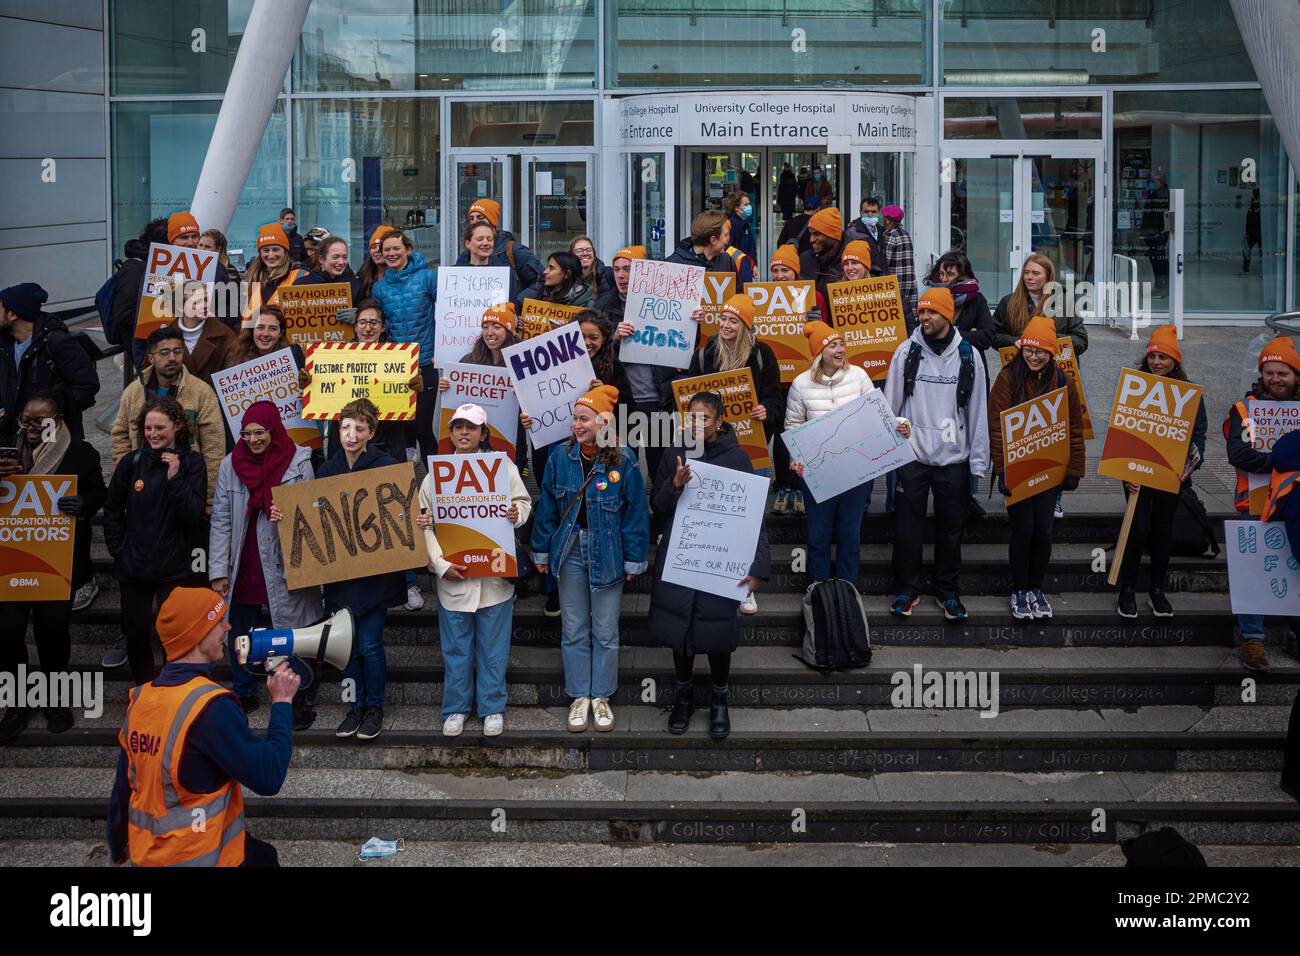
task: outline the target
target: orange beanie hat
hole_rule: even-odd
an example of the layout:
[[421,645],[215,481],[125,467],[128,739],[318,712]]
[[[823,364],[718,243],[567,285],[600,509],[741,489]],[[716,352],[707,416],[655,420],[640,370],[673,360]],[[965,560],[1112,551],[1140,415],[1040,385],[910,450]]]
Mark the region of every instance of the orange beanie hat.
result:
[[1031,318],[1023,330],[1020,339],[1016,341],[1016,346],[1021,349],[1028,347],[1050,352],[1054,356],[1059,355],[1059,348],[1054,320],[1048,316],[1038,315]]
[[837,339],[843,339],[840,333],[822,321],[811,321],[805,324],[804,333],[809,342],[812,358],[817,358],[828,344]]
[[780,264],[792,270],[797,276],[800,272],[800,265],[796,246],[789,244],[782,244],[772,254],[769,267]]
[[369,246],[372,248],[381,243],[386,236],[395,232],[394,227],[387,225],[380,225],[373,231],[369,241]]
[[955,313],[955,304],[950,290],[942,286],[936,286],[928,289],[921,297],[917,305],[918,315],[921,310],[928,310],[936,312],[942,315],[951,323]]
[[721,311],[731,314],[741,319],[747,328],[753,330],[755,311],[753,300],[747,294],[736,294],[729,298],[724,304]]
[[200,231],[197,221],[189,211],[179,211],[169,216],[167,224],[167,234],[168,242],[172,243],[180,236],[199,233]]
[[514,303],[508,301],[493,305],[484,312],[481,324],[496,323],[513,332],[516,326],[516,309]]
[[832,206],[824,209],[820,209],[809,218],[808,227],[830,238],[837,240],[841,238],[843,230],[843,223],[840,211]]
[[282,247],[287,251],[289,247],[289,240],[283,227],[278,221],[262,225],[259,229],[257,240],[257,250],[269,245],[277,245]]
[[611,264],[618,259],[622,258],[632,260],[644,260],[648,258],[647,250],[644,246],[638,245],[624,247],[615,252],[611,259]]
[[186,655],[221,621],[226,609],[226,602],[219,594],[208,588],[176,587],[160,607],[156,623],[156,630],[163,645],[167,661],[174,661]]
[[1172,324],[1166,324],[1156,328],[1152,333],[1146,348],[1146,353],[1158,351],[1175,359],[1180,365],[1182,361],[1181,349],[1178,343],[1176,326]]
[[574,405],[584,405],[593,409],[598,415],[613,414],[619,398],[619,392],[616,387],[608,385],[600,385],[588,391],[576,401]]
[[1258,363],[1260,371],[1265,362],[1279,362],[1287,365],[1300,375],[1300,357],[1297,353],[1294,341],[1290,336],[1280,335],[1267,343],[1261,351]]
[[860,240],[855,240],[848,243],[845,247],[842,254],[842,263],[849,261],[855,261],[860,263],[870,270],[872,263],[870,247],[866,241]]
[[495,228],[499,228],[501,217],[500,204],[493,200],[485,198],[476,200],[469,208],[467,215],[476,212],[482,214],[487,221]]

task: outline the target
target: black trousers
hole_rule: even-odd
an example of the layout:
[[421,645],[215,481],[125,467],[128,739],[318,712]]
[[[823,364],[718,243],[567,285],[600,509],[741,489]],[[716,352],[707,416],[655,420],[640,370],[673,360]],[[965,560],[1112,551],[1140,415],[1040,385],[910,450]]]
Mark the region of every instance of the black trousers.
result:
[[1007,506],[1010,530],[1009,559],[1013,590],[1042,589],[1046,571],[1051,559],[1056,489],[1049,489],[1030,498]]
[[1297,695],[1290,713],[1288,731],[1284,749],[1284,764],[1282,772],[1282,779],[1295,786],[1300,787],[1300,695]]
[[1170,558],[1174,517],[1179,495],[1143,486],[1139,491],[1137,504],[1119,575],[1119,584],[1122,589],[1135,588],[1143,549],[1150,555],[1150,589],[1164,589]]
[[[439,395],[438,388],[439,377],[433,364],[421,365],[418,370],[425,386],[416,399],[416,413],[414,423],[414,438],[418,445],[422,462],[426,462],[429,456],[436,453],[437,442],[435,437],[434,416]],[[391,447],[389,451],[396,457],[405,450],[394,451]],[[412,437],[408,431],[408,440]],[[405,462],[404,457],[399,463]]]
[[65,672],[69,669],[71,642],[69,626],[71,611],[71,600],[65,601],[24,602],[5,605],[4,613],[5,623],[3,637],[0,641],[0,672],[16,675],[18,666],[28,664],[29,658],[25,637],[29,618],[32,620],[41,671],[46,673]]
[[784,420],[780,420],[773,430],[772,444],[773,484],[774,492],[782,489],[799,490],[800,486],[798,478],[793,473],[791,469],[791,460],[787,446],[781,436],[785,431]]
[[245,833],[245,858],[241,866],[245,868],[262,868],[279,867],[278,852],[272,844],[257,839]]
[[120,582],[122,629],[127,641],[128,659],[133,681],[137,685],[153,680],[157,673],[153,647],[155,638],[155,624],[157,609],[168,597],[176,583],[154,584],[141,584]]
[[923,586],[922,555],[924,521],[931,492],[934,500],[934,578],[936,595],[941,601],[958,597],[958,579],[961,567],[961,544],[970,490],[970,469],[968,460],[944,466],[933,466],[912,462],[896,470],[898,485],[895,494],[895,534],[893,567],[899,593],[919,594]]
[[[716,688],[725,688],[728,682],[731,657],[730,653],[721,652],[708,654],[712,683]],[[679,683],[684,684],[691,683],[695,659],[695,655],[688,655],[680,654],[674,651],[673,656],[676,679]]]
[[[647,460],[648,474],[647,487],[651,486],[655,480],[664,451],[657,442],[649,441],[644,445]],[[665,410],[659,403],[637,403],[633,402],[628,407],[629,414],[639,413],[648,416]],[[654,420],[648,418],[648,422]]]

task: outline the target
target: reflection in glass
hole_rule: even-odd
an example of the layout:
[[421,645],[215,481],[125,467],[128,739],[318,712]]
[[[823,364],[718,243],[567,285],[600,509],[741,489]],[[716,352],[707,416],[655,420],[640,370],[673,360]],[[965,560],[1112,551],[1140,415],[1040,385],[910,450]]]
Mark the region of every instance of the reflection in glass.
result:
[[1048,98],[990,97],[975,98],[945,98],[944,103],[944,136],[949,139],[1102,139],[1102,100],[1099,96],[1052,97]]
[[588,232],[589,200],[587,166],[586,161],[538,161],[530,165],[531,198],[528,246],[542,259],[557,251],[567,251],[572,240]]
[[[666,206],[664,185],[665,153],[634,153],[629,155],[629,171],[631,218],[628,243],[645,245],[650,258],[664,259],[672,250],[668,248],[669,239],[666,234]],[[614,250],[610,248],[605,254],[611,255]]]
[[1015,277],[1009,265],[1015,229],[1013,220],[1016,159],[1005,158],[959,158],[954,161],[955,180],[952,185],[950,247],[965,250],[985,298],[993,304],[1013,290]]
[[453,102],[451,112],[451,145],[457,147],[491,147],[524,148],[538,146],[589,146],[594,144],[593,118],[595,109],[590,99],[578,101],[528,100],[481,102]]

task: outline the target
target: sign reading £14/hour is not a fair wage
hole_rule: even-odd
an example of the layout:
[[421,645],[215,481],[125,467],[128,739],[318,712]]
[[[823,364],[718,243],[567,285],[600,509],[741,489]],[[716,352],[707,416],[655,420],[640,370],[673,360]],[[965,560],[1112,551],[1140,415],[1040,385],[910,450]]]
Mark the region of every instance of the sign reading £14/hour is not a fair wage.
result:
[[408,387],[418,370],[418,345],[414,343],[355,343],[339,344],[328,343],[312,346],[308,351],[305,365],[310,381],[302,396],[303,418],[309,420],[338,420],[344,406],[357,399],[366,398],[374,403],[382,420],[412,420],[415,416],[416,393]]

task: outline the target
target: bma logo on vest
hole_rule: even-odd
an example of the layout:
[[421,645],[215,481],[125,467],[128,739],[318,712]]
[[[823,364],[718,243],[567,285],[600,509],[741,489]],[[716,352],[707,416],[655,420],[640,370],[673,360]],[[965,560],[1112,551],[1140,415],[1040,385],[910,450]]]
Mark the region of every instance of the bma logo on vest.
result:
[[57,928],[106,927],[130,927],[136,937],[150,936],[152,899],[150,893],[80,893],[79,887],[74,885],[68,893],[58,893],[51,897],[50,925]]
[[155,735],[143,734],[133,730],[127,740],[128,747],[132,753],[154,756],[159,752],[162,737]]

